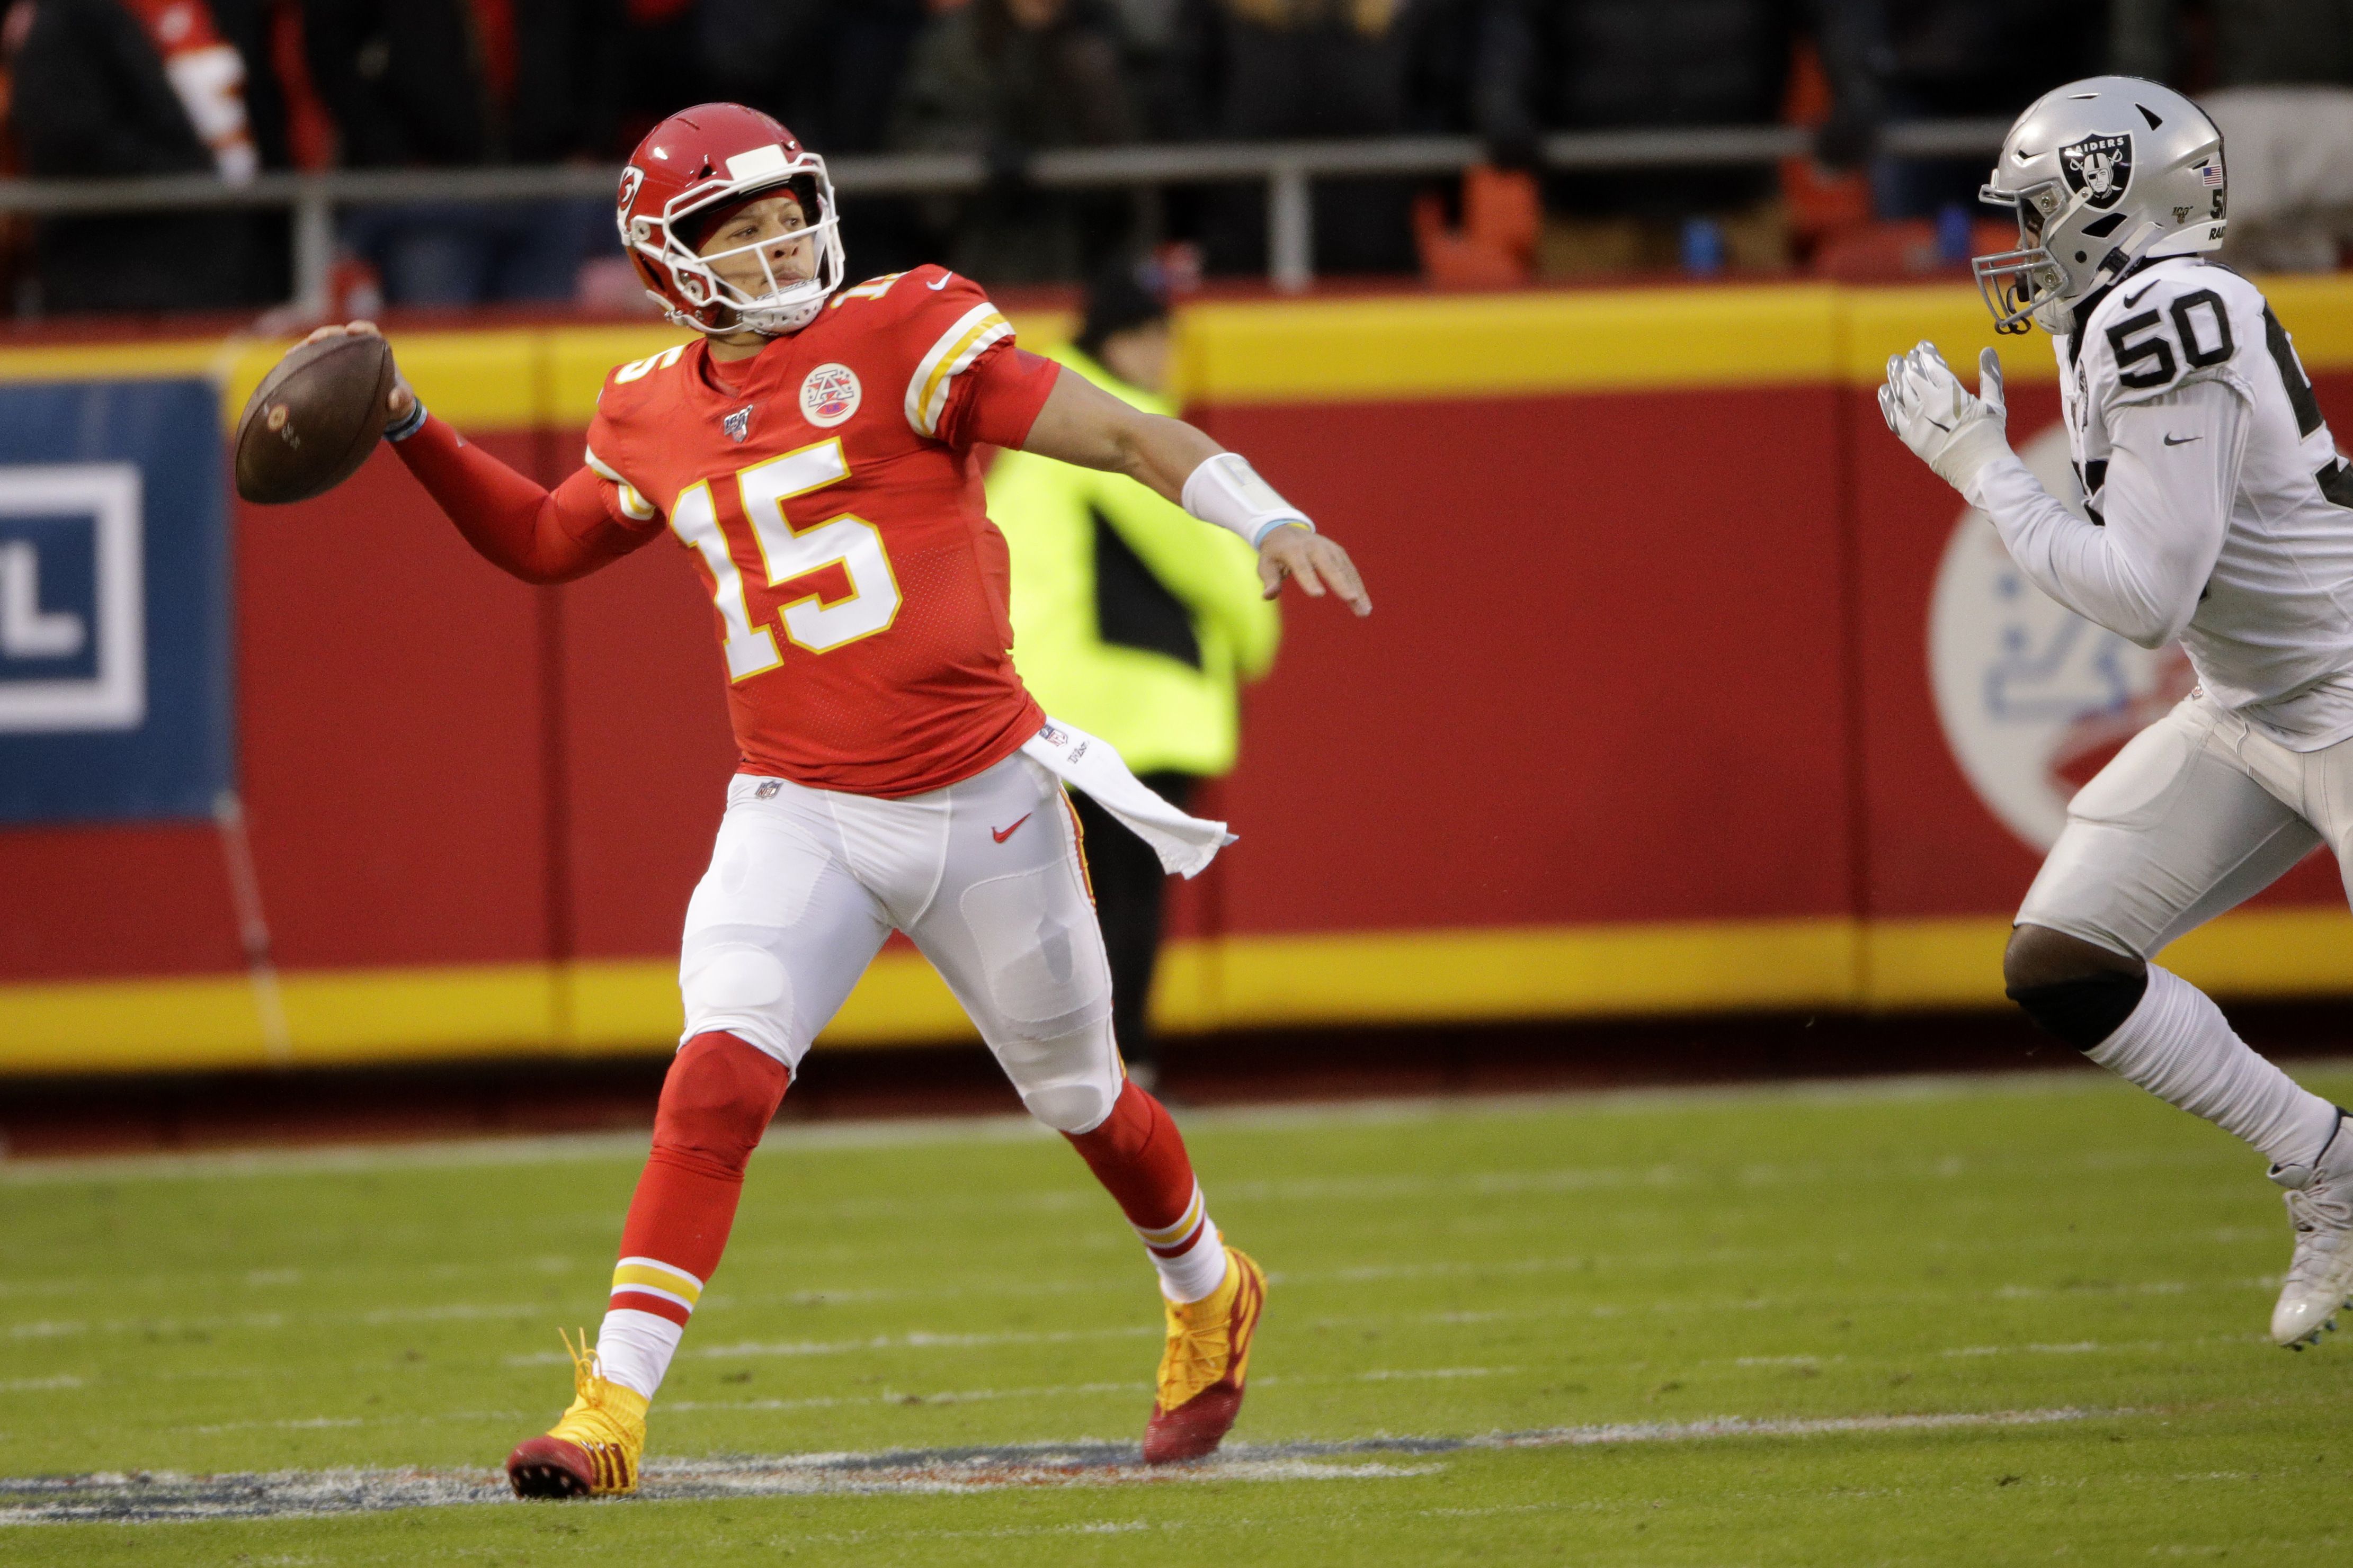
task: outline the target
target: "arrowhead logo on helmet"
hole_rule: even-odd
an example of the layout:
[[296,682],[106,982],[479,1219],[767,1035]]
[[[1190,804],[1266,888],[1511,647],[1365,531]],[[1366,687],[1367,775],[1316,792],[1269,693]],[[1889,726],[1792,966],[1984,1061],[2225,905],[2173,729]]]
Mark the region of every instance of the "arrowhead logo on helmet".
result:
[[2129,133],[2091,136],[2059,150],[2062,167],[2069,188],[2084,195],[2090,205],[2103,209],[2112,208],[2129,186],[2133,165],[2132,139]]
[[633,165],[624,168],[617,195],[617,224],[620,229],[625,248],[629,243],[628,224],[630,210],[644,179],[644,171]]

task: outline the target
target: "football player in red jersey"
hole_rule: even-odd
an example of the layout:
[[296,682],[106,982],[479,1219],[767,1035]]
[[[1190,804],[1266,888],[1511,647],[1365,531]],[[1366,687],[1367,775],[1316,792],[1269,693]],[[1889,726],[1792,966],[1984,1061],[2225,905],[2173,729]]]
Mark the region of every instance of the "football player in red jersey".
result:
[[668,533],[688,549],[713,600],[740,757],[711,865],[687,909],[680,973],[686,1025],[658,1106],[652,1151],[625,1221],[607,1310],[595,1347],[575,1350],[575,1400],[551,1431],[515,1448],[507,1469],[522,1496],[625,1493],[637,1486],[648,1407],[726,1242],[747,1162],[807,1048],[894,928],[938,968],[1036,1117],[1067,1136],[1136,1229],[1160,1278],[1168,1332],[1143,1451],[1150,1463],[1198,1458],[1214,1450],[1237,1415],[1266,1281],[1255,1262],[1223,1244],[1167,1111],[1123,1075],[1110,1024],[1110,981],[1065,782],[1085,790],[1152,843],[1169,869],[1194,875],[1230,836],[1169,805],[1135,781],[1108,745],[1043,715],[1010,663],[1006,545],[984,513],[976,447],[992,444],[1127,474],[1258,547],[1269,596],[1287,579],[1367,615],[1371,606],[1348,556],[1234,455],[1184,422],[1144,414],[1016,345],[1012,328],[976,285],[934,266],[847,287],[837,209],[823,163],[771,118],[738,105],[704,105],[670,117],[644,139],[620,179],[617,214],[625,249],[671,318],[701,336],[611,373],[599,396],[585,466],[551,493],[468,444],[396,384],[385,429],[401,457],[477,552],[527,582],[566,582]]

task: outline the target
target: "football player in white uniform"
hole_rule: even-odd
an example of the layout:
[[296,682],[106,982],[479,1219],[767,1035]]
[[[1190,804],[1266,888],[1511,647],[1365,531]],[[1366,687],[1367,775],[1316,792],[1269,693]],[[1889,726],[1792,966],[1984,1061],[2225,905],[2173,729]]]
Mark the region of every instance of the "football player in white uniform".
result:
[[2037,1022],[2120,1075],[2241,1138],[2267,1157],[2296,1231],[2293,1258],[2271,1322],[2274,1342],[2295,1349],[2316,1340],[2353,1289],[2353,1142],[2345,1110],[2310,1093],[2241,1041],[2210,997],[2148,960],[2181,934],[2250,898],[2324,842],[2353,877],[2353,472],[2337,452],[2286,331],[2251,282],[2204,259],[2226,231],[2221,136],[2205,114],[2180,94],[2134,78],[2100,77],[2058,88],[2033,104],[2010,129],[1982,200],[2017,210],[2021,248],[1975,262],[1980,286],[2002,331],[2052,334],[2071,450],[2090,521],[2051,497],[2008,445],[1999,358],[1987,349],[1973,395],[1927,342],[1891,362],[1880,401],[1891,430],[1993,522],[2016,566],[2060,604],[2147,648],[2180,640],[2199,676],[2198,689],[2124,748],[2072,801],[2067,823],[2021,908],[2003,965],[2008,994]]

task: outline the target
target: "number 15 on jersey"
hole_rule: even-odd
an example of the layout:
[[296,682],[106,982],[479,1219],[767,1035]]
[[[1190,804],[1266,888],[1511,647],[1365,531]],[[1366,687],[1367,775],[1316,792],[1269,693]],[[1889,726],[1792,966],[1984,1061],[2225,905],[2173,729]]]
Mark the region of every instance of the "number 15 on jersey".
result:
[[[850,471],[839,437],[768,458],[736,471],[732,479],[769,589],[778,588],[839,565],[847,576],[849,594],[827,604],[818,584],[777,607],[776,617],[792,645],[822,655],[890,628],[902,600],[879,530],[849,512],[797,531],[785,515],[784,502],[848,479]],[[771,626],[752,620],[743,579],[707,479],[681,491],[670,510],[670,525],[682,542],[698,552],[713,580],[713,601],[724,627],[723,646],[731,681],[740,681],[778,668],[782,662]]]

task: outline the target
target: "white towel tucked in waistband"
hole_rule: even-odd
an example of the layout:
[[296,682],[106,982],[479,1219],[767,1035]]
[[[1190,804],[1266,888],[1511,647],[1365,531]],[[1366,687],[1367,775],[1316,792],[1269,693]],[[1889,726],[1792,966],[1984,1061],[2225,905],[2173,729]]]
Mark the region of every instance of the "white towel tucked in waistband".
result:
[[1145,840],[1155,850],[1165,869],[1190,879],[1206,868],[1223,846],[1238,841],[1223,823],[1194,817],[1181,811],[1140,782],[1110,743],[1063,722],[1051,720],[1021,748],[1022,752],[1083,792]]

